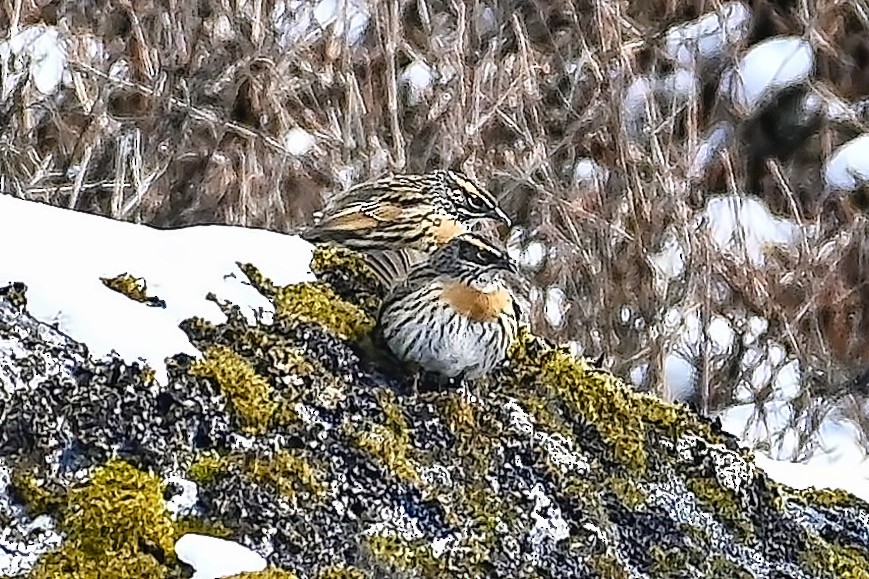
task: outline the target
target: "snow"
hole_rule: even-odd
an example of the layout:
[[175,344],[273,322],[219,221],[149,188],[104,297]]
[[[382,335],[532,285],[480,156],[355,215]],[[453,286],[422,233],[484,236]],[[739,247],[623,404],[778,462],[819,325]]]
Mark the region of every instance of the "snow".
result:
[[[114,350],[129,363],[141,359],[156,370],[159,382],[166,379],[164,359],[177,353],[200,355],[177,324],[195,315],[217,323],[225,318],[217,306],[204,298],[211,291],[221,300],[228,300],[238,305],[250,321],[259,312],[267,322],[273,312],[271,303],[251,287],[235,262],[252,263],[274,282],[283,285],[314,279],[309,267],[314,247],[298,237],[254,229],[212,225],[173,230],[160,230],[0,195],[0,246],[8,248],[0,262],[0,285],[18,281],[28,284],[28,309],[38,320],[57,324],[60,330],[88,346],[92,355],[100,358]],[[132,300],[104,286],[100,280],[126,273],[146,281],[148,294],[165,300],[167,308],[154,308]]]
[[736,48],[739,43],[745,40],[750,30],[752,14],[750,8],[741,2],[729,2],[721,5],[720,11],[707,14],[696,20],[670,28],[665,35],[665,54],[678,65],[689,70],[695,70],[707,63],[721,59]]
[[688,70],[678,69],[671,74],[661,77],[639,76],[627,87],[622,98],[622,107],[625,126],[632,138],[639,139],[644,131],[644,126],[650,122],[649,113],[649,106],[656,101],[664,110],[684,104],[697,95],[699,90],[699,82],[696,76]]
[[776,93],[807,81],[814,71],[814,53],[811,44],[799,37],[779,36],[764,41],[749,49],[736,66],[723,73],[718,93],[728,96],[730,101],[743,116],[749,116],[755,112]]
[[52,94],[61,83],[67,63],[66,48],[57,28],[43,25],[34,25],[23,29],[7,41],[0,43],[0,67],[12,69],[12,74],[4,75],[6,81],[3,86],[0,100],[6,100],[24,74],[28,74],[37,90],[46,96]]
[[309,152],[313,147],[315,143],[315,137],[303,129],[299,128],[293,128],[286,133],[283,140],[285,147],[290,154],[300,156]]
[[845,143],[835,150],[827,162],[824,171],[825,184],[828,189],[835,191],[852,192],[863,186],[869,182],[869,133],[865,133]]
[[559,286],[550,286],[546,291],[544,307],[544,314],[547,321],[553,328],[559,328],[563,326],[565,321],[565,316],[568,306],[565,293]]
[[821,422],[817,437],[820,447],[810,450],[804,462],[794,462],[800,427],[799,423],[786,427],[794,420],[788,404],[775,402],[764,406],[765,415],[764,420],[751,419],[757,410],[753,403],[731,407],[719,415],[724,430],[742,438],[750,444],[772,440],[776,443],[766,452],[755,451],[755,463],[774,480],[795,489],[814,487],[820,489],[841,489],[852,493],[862,500],[869,501],[869,462],[859,437],[858,429],[852,424],[833,416],[828,416]]
[[247,572],[255,572],[264,570],[267,565],[266,560],[255,552],[235,542],[205,535],[189,533],[180,537],[175,544],[175,551],[178,559],[196,569],[192,579],[216,579]]
[[350,46],[356,46],[362,39],[370,20],[370,6],[363,0],[321,0],[316,2],[311,0],[277,0],[271,12],[271,20],[277,34],[279,44],[286,48],[302,43],[309,43],[320,39],[326,29],[332,27],[332,34],[337,37],[343,37]]
[[626,89],[622,98],[622,112],[625,128],[634,140],[641,139],[651,121],[649,107],[655,103],[663,110],[673,109],[685,104],[698,94],[699,88],[699,82],[697,78],[692,72],[682,69],[677,69],[670,74],[662,77],[638,76]]
[[424,61],[417,59],[410,63],[402,72],[399,78],[401,84],[408,87],[408,104],[411,106],[418,104],[423,96],[430,88],[434,79],[434,71]]
[[588,158],[579,158],[575,164],[573,172],[573,180],[575,185],[592,186],[599,188],[606,182],[609,176],[609,170],[592,159]]
[[723,151],[727,145],[732,140],[734,133],[734,128],[732,124],[726,121],[719,121],[709,128],[694,153],[688,169],[688,175],[689,179],[698,179],[703,177],[711,164],[719,153]]
[[768,247],[775,246],[787,247],[795,244],[801,234],[799,227],[792,221],[774,216],[762,201],[751,196],[727,195],[709,199],[704,212],[704,217],[710,225],[709,229],[712,239],[722,252],[726,252],[739,262],[746,260],[755,267],[764,265],[764,255]]

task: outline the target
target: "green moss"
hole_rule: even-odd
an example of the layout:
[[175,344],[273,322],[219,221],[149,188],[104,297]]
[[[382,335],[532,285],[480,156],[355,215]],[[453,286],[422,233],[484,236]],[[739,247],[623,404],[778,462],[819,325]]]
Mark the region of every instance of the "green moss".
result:
[[127,273],[111,278],[100,278],[101,282],[107,287],[130,298],[135,301],[144,302],[148,299],[147,292],[147,285],[144,279],[134,277]]
[[478,431],[478,411],[466,395],[456,391],[448,391],[435,402],[442,418],[453,434],[461,440]]
[[62,504],[64,497],[61,491],[46,488],[45,481],[39,478],[33,470],[14,469],[11,476],[11,489],[15,497],[26,507],[28,514],[33,517],[53,512]]
[[310,458],[304,456],[300,450],[281,450],[269,457],[254,456],[238,453],[220,456],[215,453],[202,454],[188,469],[188,475],[194,482],[201,483],[211,482],[222,473],[230,469],[241,469],[248,473],[257,484],[265,484],[273,487],[295,505],[299,494],[306,493],[306,498],[321,498],[327,490],[324,481],[326,477],[323,471],[315,467]]
[[70,490],[59,521],[59,527],[68,535],[62,547],[39,560],[31,575],[32,579],[53,579],[59,577],[74,577],[84,579],[108,577],[135,578],[164,577],[166,570],[152,553],[162,552],[166,559],[174,558],[173,544],[178,534],[163,501],[163,484],[161,480],[122,461],[112,461],[96,470],[88,483],[82,487]]
[[705,505],[715,514],[717,518],[739,537],[743,539],[750,539],[754,534],[753,525],[746,515],[745,510],[731,491],[723,487],[715,480],[710,480],[706,478],[687,477],[685,482],[687,487],[697,498],[701,503]]
[[333,272],[342,272],[358,284],[373,288],[377,286],[379,282],[360,254],[339,246],[319,246],[314,252],[311,264],[311,269],[320,280]]
[[807,566],[821,577],[840,579],[869,579],[869,561],[864,553],[860,552],[856,549],[833,545],[816,536],[811,536],[809,540],[809,547],[804,556]]
[[341,298],[329,284],[321,282],[293,284],[281,287],[275,285],[250,264],[239,264],[239,266],[257,290],[274,303],[276,320],[292,323],[302,322],[318,324],[342,338],[353,341],[361,339],[369,334],[374,325],[374,320],[365,310]]
[[360,308],[343,300],[327,285],[320,283],[305,283],[287,286],[280,289],[274,300],[276,311],[275,319],[292,323],[297,322],[316,323],[344,339],[354,341],[361,339],[369,334],[374,325],[374,320]]
[[605,484],[622,503],[633,511],[645,504],[647,498],[645,493],[639,487],[635,481],[629,478],[616,476],[612,476]]
[[833,508],[854,508],[869,512],[869,504],[848,492],[840,489],[823,489],[810,488],[802,490],[796,491],[790,497],[805,505],[821,506]]
[[628,579],[632,576],[626,572],[624,568],[615,558],[608,554],[603,554],[592,558],[590,562],[590,566],[596,573],[600,579]]
[[167,569],[152,556],[138,551],[132,546],[124,546],[107,556],[97,557],[75,548],[64,543],[60,550],[46,554],[31,572],[29,579],[57,579],[61,578],[80,579],[162,579],[167,577]]
[[364,547],[375,561],[399,573],[426,576],[424,577],[440,576],[444,573],[439,564],[439,560],[434,558],[429,543],[423,540],[410,542],[403,539],[379,534],[365,536]]
[[367,579],[370,575],[356,567],[344,565],[337,565],[335,566],[331,566],[320,571],[316,576],[317,579]]
[[735,579],[753,579],[754,575],[741,567],[736,563],[728,559],[723,554],[715,554],[705,559],[704,576],[709,577],[725,577]]
[[410,441],[409,427],[400,406],[395,401],[394,393],[386,390],[379,390],[375,392],[384,416],[383,423],[370,422],[360,425],[344,424],[344,433],[349,436],[355,446],[379,461],[385,466],[402,482],[418,484],[421,480],[412,456],[414,451]]
[[175,530],[176,538],[189,533],[225,538],[230,537],[233,531],[221,523],[215,524],[192,516],[179,518],[175,522]]
[[635,403],[636,396],[615,378],[607,373],[592,371],[585,362],[578,360],[562,351],[544,346],[525,329],[511,348],[510,357],[516,369],[519,384],[529,379],[540,388],[553,390],[578,418],[594,425],[611,448],[616,460],[637,471],[644,472],[647,459],[645,445],[646,427]]
[[229,579],[296,579],[297,577],[294,573],[281,569],[272,567],[265,570],[256,572],[248,572],[229,576]]
[[665,549],[658,545],[652,545],[649,553],[652,562],[649,571],[650,575],[660,578],[684,576],[688,566],[687,555],[683,550],[675,548]]
[[402,408],[396,403],[395,396],[392,391],[380,389],[376,391],[376,396],[384,415],[384,424],[392,433],[395,439],[399,441],[404,445],[409,444],[410,438],[409,427],[404,415]]
[[214,451],[201,453],[188,469],[187,474],[192,481],[200,484],[212,482],[218,474],[222,472],[226,469],[227,463],[226,457],[221,456]]
[[249,363],[227,346],[214,346],[206,350],[204,359],[195,361],[190,368],[191,374],[210,378],[216,381],[219,388],[227,397],[242,423],[244,429],[251,433],[263,433],[268,427],[278,405],[273,400],[272,388],[268,381],[256,373]]
[[[525,399],[521,392],[531,390],[535,392],[534,396],[551,393],[563,400],[574,417],[595,427],[612,452],[615,459],[636,474],[644,475],[648,461],[647,436],[649,428],[660,429],[672,437],[689,432],[705,437],[714,442],[718,440],[709,427],[686,409],[662,401],[652,396],[635,393],[617,378],[610,374],[592,367],[586,361],[577,359],[561,349],[549,347],[524,328],[511,348],[509,355],[512,366],[508,381],[515,383],[516,398]],[[531,411],[539,414],[544,405],[531,406]]]
[[410,456],[411,449],[407,441],[397,436],[395,432],[385,425],[373,423],[361,428],[345,424],[344,431],[351,439],[354,445],[380,462],[401,481],[408,483],[419,483],[420,477],[417,468]]
[[125,273],[112,278],[100,278],[101,282],[107,287],[125,296],[134,301],[151,305],[163,305],[165,308],[165,303],[160,298],[149,296],[147,292],[147,282],[142,278],[136,278],[127,273]]
[[290,499],[293,505],[297,505],[297,496],[303,492],[320,499],[325,493],[326,488],[321,479],[325,476],[314,467],[309,459],[298,455],[298,451],[290,451],[284,450],[278,452],[268,460],[255,459],[246,461],[245,468],[257,482],[269,484],[276,488],[281,494]]

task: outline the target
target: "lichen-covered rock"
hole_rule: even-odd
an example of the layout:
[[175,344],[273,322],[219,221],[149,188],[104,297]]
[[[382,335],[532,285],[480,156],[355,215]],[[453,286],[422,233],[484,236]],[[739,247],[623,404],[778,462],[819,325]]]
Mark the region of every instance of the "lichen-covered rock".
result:
[[[378,350],[372,319],[380,296],[349,255],[321,250],[313,263],[319,283],[277,288],[248,265],[241,267],[255,286],[275,303],[274,322],[249,324],[234,305],[220,303],[227,321],[217,325],[193,318],[181,325],[203,357],[170,359],[168,385],[155,383],[151,370],[113,360],[91,361],[84,348],[27,315],[24,287],[0,292],[0,473],[7,472],[7,491],[0,503],[0,575],[31,577],[183,577],[190,573],[171,551],[174,539],[189,531],[233,539],[265,556],[270,568],[244,577],[353,578],[372,577],[781,577],[810,578],[869,577],[869,508],[843,493],[795,493],[781,488],[754,467],[750,457],[714,423],[649,396],[634,393],[612,376],[523,332],[505,365],[485,380],[454,390],[422,391]],[[9,545],[25,536],[28,521],[42,521],[51,538],[36,555],[15,557]]]

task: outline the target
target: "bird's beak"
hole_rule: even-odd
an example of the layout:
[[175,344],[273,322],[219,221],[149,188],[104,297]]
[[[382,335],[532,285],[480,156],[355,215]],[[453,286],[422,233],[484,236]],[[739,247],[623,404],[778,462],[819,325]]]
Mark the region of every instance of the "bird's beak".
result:
[[512,226],[512,221],[501,208],[496,206],[494,210],[496,217],[509,228],[513,227]]
[[504,262],[505,268],[507,271],[513,274],[519,274],[518,266],[516,262],[508,256],[505,256]]

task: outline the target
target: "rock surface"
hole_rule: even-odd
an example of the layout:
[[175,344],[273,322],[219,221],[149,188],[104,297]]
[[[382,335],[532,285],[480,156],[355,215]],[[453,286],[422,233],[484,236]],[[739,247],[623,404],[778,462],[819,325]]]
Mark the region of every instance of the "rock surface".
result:
[[170,361],[168,386],[157,384],[150,370],[116,360],[93,361],[83,347],[27,314],[25,287],[0,290],[0,577],[189,577],[192,572],[173,553],[174,541],[187,532],[225,537],[252,549],[268,560],[269,569],[245,577],[353,578],[370,577],[730,577],[811,578],[869,577],[869,509],[845,493],[787,491],[768,479],[730,435],[686,410],[631,391],[615,378],[525,333],[513,349],[508,363],[487,380],[454,390],[419,390],[378,352],[370,331],[379,296],[352,257],[319,250],[314,259],[320,282],[275,288],[251,267],[242,268],[255,286],[276,304],[274,322],[251,326],[232,304],[220,304],[228,318],[222,325],[191,319],[182,326],[203,356],[198,360],[179,355]]

